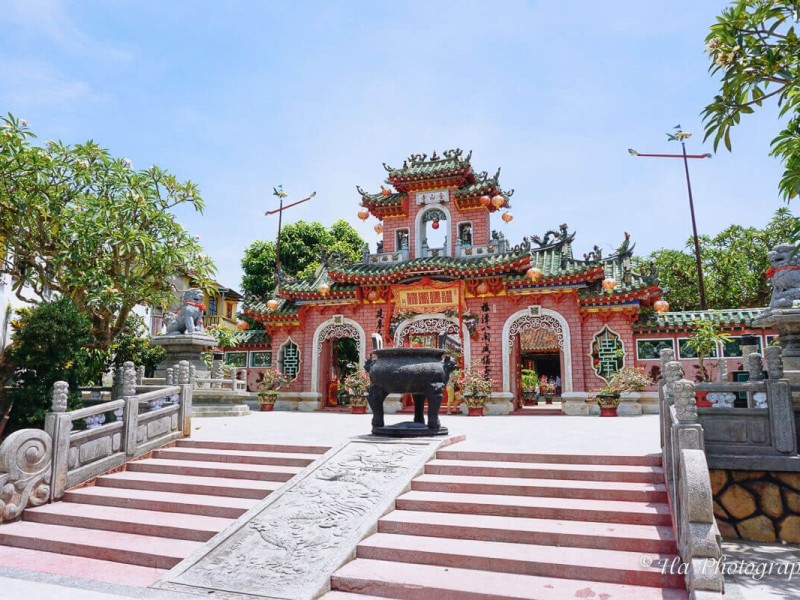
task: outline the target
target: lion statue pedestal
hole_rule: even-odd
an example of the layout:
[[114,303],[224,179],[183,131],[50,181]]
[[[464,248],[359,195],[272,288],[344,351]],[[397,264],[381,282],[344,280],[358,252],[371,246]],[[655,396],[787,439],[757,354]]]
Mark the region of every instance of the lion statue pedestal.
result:
[[196,288],[191,288],[184,292],[180,309],[176,313],[165,316],[165,334],[152,338],[152,343],[163,346],[167,353],[166,359],[156,368],[155,377],[165,377],[167,368],[173,367],[181,361],[187,361],[195,368],[198,375],[208,373],[208,369],[202,358],[202,354],[214,348],[217,343],[214,337],[203,332],[202,319],[205,308],[202,291]]

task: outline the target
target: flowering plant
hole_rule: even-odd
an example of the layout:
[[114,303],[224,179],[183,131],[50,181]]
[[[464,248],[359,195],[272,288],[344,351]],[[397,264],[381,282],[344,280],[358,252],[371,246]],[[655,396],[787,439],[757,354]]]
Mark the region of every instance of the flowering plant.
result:
[[357,406],[366,404],[366,396],[370,383],[370,377],[365,371],[361,370],[352,373],[346,377],[342,382],[342,386],[350,397],[350,403]]
[[491,379],[483,375],[480,371],[469,368],[461,371],[458,380],[459,387],[467,405],[470,406],[471,398],[475,398],[474,402],[479,402],[478,405],[482,406],[486,399],[491,393],[493,382]]
[[638,368],[631,366],[626,366],[612,375],[607,385],[599,390],[597,394],[605,396],[619,396],[622,392],[641,391],[645,389],[648,385],[652,384],[651,378],[646,374],[642,368]]
[[265,369],[262,373],[259,381],[258,382],[258,390],[266,392],[280,390],[290,385],[291,381],[286,375],[275,369]]

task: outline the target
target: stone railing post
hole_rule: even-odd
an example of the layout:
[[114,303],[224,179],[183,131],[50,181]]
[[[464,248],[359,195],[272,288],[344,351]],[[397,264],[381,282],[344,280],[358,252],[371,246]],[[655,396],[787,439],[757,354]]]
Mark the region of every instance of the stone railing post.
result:
[[189,437],[191,433],[192,390],[190,365],[188,361],[181,361],[177,367],[178,373],[178,383],[181,387],[181,396],[179,414],[179,420],[182,424],[184,437]]
[[52,470],[49,482],[52,500],[59,500],[63,497],[66,487],[68,464],[68,459],[70,442],[69,438],[72,427],[72,421],[70,416],[67,412],[68,384],[63,381],[54,382],[51,411],[45,415],[45,431],[52,441]]
[[51,495],[52,457],[52,439],[48,433],[39,429],[23,429],[10,434],[0,445],[0,524],[17,519],[28,505],[39,506],[48,501]]
[[[222,361],[217,359],[212,361],[211,370],[211,379],[223,379],[223,374]],[[210,386],[216,389],[221,387],[220,383],[215,383]]]
[[175,385],[176,378],[174,374],[174,368],[170,367],[165,370],[165,385],[170,386]]
[[766,348],[766,361],[768,376],[766,381],[767,397],[767,405],[773,446],[778,453],[789,455],[796,455],[798,450],[794,410],[790,382],[783,378],[783,366],[782,349],[779,345]]
[[125,405],[123,415],[124,426],[123,435],[125,442],[125,448],[126,456],[131,457],[135,455],[137,448],[138,417],[139,411],[138,399],[136,397],[136,371],[134,365],[131,361],[124,362],[123,371],[122,398],[125,400]]
[[123,373],[122,396],[125,397],[134,396],[136,393],[136,370],[133,362],[129,361],[126,361],[123,366]]
[[112,392],[112,399],[116,400],[123,397],[122,389],[122,385],[124,377],[124,369],[121,365],[115,368],[114,380],[114,384]]
[[721,539],[713,513],[713,499],[707,462],[703,449],[682,449],[678,458],[680,466],[679,481],[679,506],[674,512],[680,512],[679,525],[676,529],[678,536],[678,546],[682,561],[687,567],[685,576],[687,587],[691,598],[700,598],[702,592],[717,594],[724,594],[724,582],[723,573],[719,566],[719,562],[722,558]]
[[680,510],[680,497],[678,493],[680,462],[680,452],[685,449],[695,449],[704,450],[703,428],[698,421],[695,393],[695,383],[682,378],[672,384],[674,399],[674,411],[676,421],[671,424],[671,431],[669,432],[670,452],[665,454],[665,471],[668,487],[674,507],[673,516],[676,532],[679,528]]
[[144,365],[140,365],[137,370],[136,383],[137,387],[143,385],[143,381],[145,374],[145,369]]

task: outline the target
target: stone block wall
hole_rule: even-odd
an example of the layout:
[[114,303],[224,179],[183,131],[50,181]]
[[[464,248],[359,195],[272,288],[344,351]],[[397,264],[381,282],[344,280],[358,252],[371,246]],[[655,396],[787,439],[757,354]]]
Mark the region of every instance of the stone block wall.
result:
[[709,469],[714,503],[714,512],[720,532],[724,539],[739,539],[764,542],[775,542],[800,543],[800,473],[760,471],[745,471],[718,469]]

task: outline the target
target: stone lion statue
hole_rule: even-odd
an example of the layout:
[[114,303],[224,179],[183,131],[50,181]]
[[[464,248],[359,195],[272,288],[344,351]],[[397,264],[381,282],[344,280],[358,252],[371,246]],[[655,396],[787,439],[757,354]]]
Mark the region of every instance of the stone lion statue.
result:
[[205,307],[203,300],[204,296],[202,291],[196,288],[192,288],[185,291],[183,295],[182,305],[179,311],[175,314],[169,314],[165,316],[166,335],[184,334],[203,333],[202,318]]
[[774,247],[768,254],[771,266],[767,271],[767,276],[771,278],[773,286],[770,308],[792,308],[794,301],[800,301],[800,254],[795,255],[795,246],[790,244],[782,244]]

